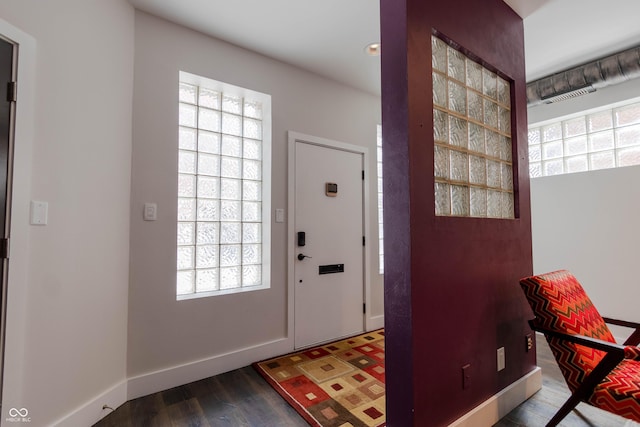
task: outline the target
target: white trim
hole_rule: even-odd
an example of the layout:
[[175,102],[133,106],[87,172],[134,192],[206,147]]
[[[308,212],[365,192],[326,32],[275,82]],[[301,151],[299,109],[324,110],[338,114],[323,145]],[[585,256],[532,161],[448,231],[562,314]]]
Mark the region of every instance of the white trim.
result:
[[[294,337],[295,317],[295,302],[294,295],[295,289],[294,276],[295,230],[295,178],[296,174],[295,163],[295,146],[297,141],[308,143],[319,146],[361,154],[363,161],[362,167],[365,173],[365,178],[363,184],[363,231],[366,243],[364,248],[363,261],[364,301],[368,310],[363,316],[363,329],[368,331],[382,327],[384,323],[383,316],[375,316],[376,321],[371,315],[371,251],[372,243],[369,232],[370,216],[370,206],[369,183],[371,179],[371,174],[369,166],[369,151],[367,147],[356,145],[308,135],[292,131],[288,131],[288,223],[287,251],[288,291],[288,337]],[[382,317],[382,322],[377,318]]]
[[540,367],[536,367],[533,371],[527,374],[481,404],[460,418],[449,425],[449,427],[468,427],[489,426],[493,425],[519,405],[541,389],[542,385],[542,371]]
[[129,378],[127,393],[127,401],[140,397],[213,376],[247,366],[254,362],[285,354],[292,350],[292,344],[289,339],[283,338],[200,360],[163,369]]
[[[88,426],[93,425],[111,413],[111,409],[115,410],[127,401],[127,381],[122,381],[106,391],[92,399],[78,408],[52,424],[54,426],[79,426],[83,425]],[[105,405],[112,409],[103,408]]]

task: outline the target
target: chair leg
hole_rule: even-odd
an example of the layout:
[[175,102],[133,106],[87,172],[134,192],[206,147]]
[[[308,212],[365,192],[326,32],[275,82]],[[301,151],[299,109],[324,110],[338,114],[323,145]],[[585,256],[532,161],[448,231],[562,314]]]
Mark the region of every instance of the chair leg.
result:
[[545,427],[554,427],[558,425],[562,419],[564,419],[577,405],[581,400],[579,396],[574,393],[570,397],[558,411],[549,422]]

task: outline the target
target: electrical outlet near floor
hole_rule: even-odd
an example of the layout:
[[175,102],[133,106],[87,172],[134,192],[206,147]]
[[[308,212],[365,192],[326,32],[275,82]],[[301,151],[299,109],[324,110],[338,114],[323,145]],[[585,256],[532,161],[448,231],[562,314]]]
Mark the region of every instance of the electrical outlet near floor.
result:
[[502,347],[497,349],[497,371],[501,371],[501,370],[505,369],[505,351],[504,347]]

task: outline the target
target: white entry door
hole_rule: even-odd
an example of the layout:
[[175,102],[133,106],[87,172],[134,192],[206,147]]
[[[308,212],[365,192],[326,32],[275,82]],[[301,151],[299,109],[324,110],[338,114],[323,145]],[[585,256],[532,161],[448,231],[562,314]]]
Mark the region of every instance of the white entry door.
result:
[[294,256],[295,347],[300,348],[359,333],[364,330],[364,316],[363,312],[364,290],[363,209],[363,154],[333,147],[295,140],[295,214]]

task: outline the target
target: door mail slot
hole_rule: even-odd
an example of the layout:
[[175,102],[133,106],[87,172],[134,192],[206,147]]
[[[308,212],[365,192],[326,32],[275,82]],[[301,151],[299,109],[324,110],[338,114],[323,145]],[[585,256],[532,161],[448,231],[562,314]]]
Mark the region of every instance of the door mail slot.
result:
[[344,272],[344,264],[334,264],[332,265],[323,265],[319,266],[319,273],[320,275],[327,274],[340,273]]

